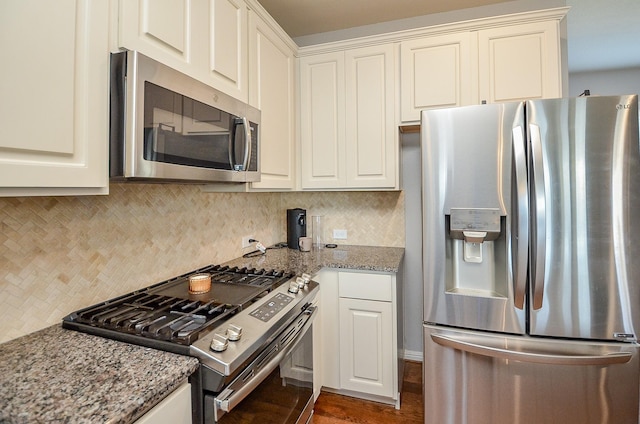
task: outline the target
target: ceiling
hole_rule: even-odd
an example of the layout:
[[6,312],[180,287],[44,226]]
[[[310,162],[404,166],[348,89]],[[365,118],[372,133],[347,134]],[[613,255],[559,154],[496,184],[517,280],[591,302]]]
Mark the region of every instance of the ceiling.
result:
[[265,8],[292,38],[307,35],[378,23],[419,16],[471,8],[504,2],[510,0],[441,0],[437,1],[421,0],[257,0]]
[[[261,4],[292,38],[301,37],[379,23],[481,7],[504,7],[526,0],[310,0],[258,0]],[[640,0],[566,0],[566,5],[572,7],[567,18],[569,71],[574,72],[621,68],[640,67]]]

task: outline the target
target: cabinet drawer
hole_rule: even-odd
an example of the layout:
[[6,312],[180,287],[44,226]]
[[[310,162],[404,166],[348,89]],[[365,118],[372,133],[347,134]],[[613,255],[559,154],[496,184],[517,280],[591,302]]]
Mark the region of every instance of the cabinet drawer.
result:
[[388,274],[347,273],[339,272],[339,297],[360,299],[382,301],[392,301],[392,276]]

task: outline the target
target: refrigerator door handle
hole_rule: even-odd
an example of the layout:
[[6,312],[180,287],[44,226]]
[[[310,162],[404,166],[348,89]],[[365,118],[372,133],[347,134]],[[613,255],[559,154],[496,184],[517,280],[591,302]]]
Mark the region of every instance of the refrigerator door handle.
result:
[[484,345],[464,340],[457,339],[454,337],[435,334],[431,335],[432,340],[440,345],[462,351],[503,360],[514,360],[524,362],[554,365],[597,365],[602,366],[627,363],[631,360],[633,354],[626,352],[614,352],[600,355],[582,354],[566,355],[568,354],[531,352],[512,350],[496,346]]
[[514,281],[514,304],[519,309],[524,309],[524,305],[526,294],[526,286],[529,233],[529,216],[526,161],[524,131],[522,126],[518,126],[512,129],[512,139],[515,169],[517,224],[517,230],[515,246]]
[[540,129],[537,125],[530,124],[529,127],[530,140],[531,144],[533,191],[533,206],[536,217],[535,226],[535,239],[532,245],[532,257],[534,261],[532,280],[533,310],[542,309],[544,289],[546,245],[546,224],[545,183],[542,154],[542,145]]

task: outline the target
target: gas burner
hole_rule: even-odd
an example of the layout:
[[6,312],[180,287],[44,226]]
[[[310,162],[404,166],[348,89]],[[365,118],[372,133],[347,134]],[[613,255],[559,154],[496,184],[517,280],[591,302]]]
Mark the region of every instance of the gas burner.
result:
[[146,292],[136,293],[86,309],[78,313],[75,322],[129,334],[133,334],[159,340],[168,340],[184,345],[189,345],[197,339],[199,333],[208,328],[213,327],[216,321],[223,320],[237,311],[239,306],[224,304],[213,300],[205,302],[159,295]]
[[245,267],[241,268],[216,265],[203,268],[200,272],[207,272],[211,274],[213,282],[254,286],[275,288],[283,282],[293,278],[294,274],[281,271],[250,268]]
[[[63,326],[76,329],[88,327],[94,333],[147,345],[146,340],[153,340],[151,347],[167,348],[162,343],[167,342],[188,347],[201,337],[235,314],[292,278],[294,274],[279,271],[214,265],[210,265],[205,267],[103,303],[81,310],[70,315],[63,320]],[[211,275],[211,289],[205,293],[189,293],[189,275],[207,273]],[[185,353],[184,349],[173,347],[168,350]]]

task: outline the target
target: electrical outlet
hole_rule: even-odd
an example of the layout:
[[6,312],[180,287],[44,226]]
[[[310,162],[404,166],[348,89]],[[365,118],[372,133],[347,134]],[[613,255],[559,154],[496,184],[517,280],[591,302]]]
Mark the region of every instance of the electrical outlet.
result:
[[242,237],[242,249],[247,248],[251,246],[251,242],[248,240],[254,239],[254,236],[252,235],[248,235],[250,236],[246,236]]
[[333,238],[336,239],[347,239],[347,230],[345,229],[334,229],[333,232]]

